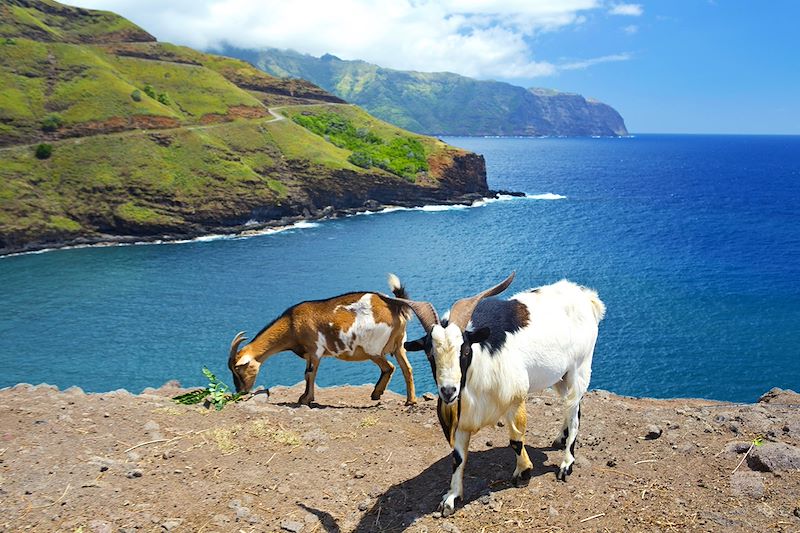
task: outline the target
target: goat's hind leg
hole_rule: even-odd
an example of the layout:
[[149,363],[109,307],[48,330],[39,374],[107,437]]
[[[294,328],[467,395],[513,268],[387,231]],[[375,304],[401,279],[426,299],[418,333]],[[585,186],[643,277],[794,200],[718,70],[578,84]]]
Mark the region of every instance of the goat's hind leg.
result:
[[[552,444],[552,447],[556,449],[565,449],[569,431],[569,424],[568,409],[565,408],[564,417],[562,423],[562,427],[559,434],[557,435]],[[558,394],[562,401],[565,401],[568,393],[566,374],[562,380],[553,385],[552,389]]]
[[533,465],[528,456],[524,444],[524,437],[526,429],[527,416],[525,400],[523,400],[511,406],[506,415],[506,423],[509,432],[510,444],[516,455],[516,464],[512,479],[513,484],[517,487],[526,486],[529,482],[531,477]]
[[407,392],[407,398],[405,404],[408,405],[412,405],[417,403],[415,395],[415,388],[412,368],[408,360],[406,349],[401,345],[394,354],[400,366],[405,381]]
[[387,360],[385,355],[383,356],[374,356],[370,359],[382,370],[378,381],[377,382],[371,395],[371,400],[379,400],[386,388],[392,376],[395,367]]

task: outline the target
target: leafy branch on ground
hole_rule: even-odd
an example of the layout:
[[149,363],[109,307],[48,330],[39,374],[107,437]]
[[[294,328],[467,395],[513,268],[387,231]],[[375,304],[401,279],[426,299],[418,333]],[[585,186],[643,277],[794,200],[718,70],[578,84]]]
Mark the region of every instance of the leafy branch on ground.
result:
[[350,163],[363,168],[378,167],[413,182],[417,173],[429,170],[429,168],[422,143],[411,137],[402,136],[394,138],[387,142],[366,128],[356,128],[350,120],[330,111],[318,114],[301,114],[293,117],[293,121],[335,145],[352,152],[348,159]]
[[221,381],[207,368],[203,367],[202,372],[210,382],[206,388],[198,389],[171,398],[178,403],[188,405],[192,405],[207,401],[209,405],[213,405],[217,411],[221,410],[226,404],[236,402],[242,399],[243,393],[232,393],[227,385]]

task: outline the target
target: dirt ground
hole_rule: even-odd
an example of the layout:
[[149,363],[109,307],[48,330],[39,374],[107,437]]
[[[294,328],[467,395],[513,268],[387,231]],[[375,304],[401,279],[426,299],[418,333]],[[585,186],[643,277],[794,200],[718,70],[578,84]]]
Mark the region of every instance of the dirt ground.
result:
[[[433,398],[406,408],[402,397],[388,391],[380,402],[369,400],[370,387],[318,388],[314,409],[296,405],[301,388],[276,388],[218,412],[198,406],[176,405],[169,397],[182,391],[173,383],[135,396],[125,391],[88,395],[75,388],[61,392],[53,387],[21,385],[0,391],[0,531],[133,532],[369,531],[468,532],[545,531],[800,531],[800,394],[774,389],[754,406],[698,400],[658,400],[621,397],[604,391],[593,391],[584,399],[576,465],[566,484],[556,480],[555,473],[563,452],[549,447],[560,427],[560,403],[550,394],[529,397],[526,446],[536,468],[528,487],[514,488],[509,482],[515,461],[504,427],[486,428],[472,438],[465,479],[465,498],[453,517],[441,518],[435,510],[448,487],[451,470],[450,450],[437,423]],[[748,450],[757,436],[765,438],[762,445]]]

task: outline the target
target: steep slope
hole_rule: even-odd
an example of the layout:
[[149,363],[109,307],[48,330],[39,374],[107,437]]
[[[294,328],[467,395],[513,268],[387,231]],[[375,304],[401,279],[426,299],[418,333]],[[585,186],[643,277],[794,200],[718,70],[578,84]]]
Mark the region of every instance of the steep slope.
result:
[[[240,60],[205,54],[187,48],[156,42],[149,34],[115,14],[68,7],[48,0],[13,0],[0,4],[0,215],[0,254],[64,244],[138,238],[188,237],[212,231],[234,231],[238,225],[278,222],[286,217],[313,216],[329,206],[335,209],[358,208],[368,201],[383,203],[416,203],[451,200],[465,193],[487,193],[484,159],[433,139],[415,135],[384,123],[306,81],[274,78]],[[336,120],[373,142],[382,158],[354,158],[355,145],[330,142],[332,136],[302,126],[303,120],[286,119],[287,115],[305,117],[340,117]],[[407,166],[405,156],[389,149],[401,142],[418,146],[418,166]]]
[[574,94],[544,89],[526,89],[501,82],[477,80],[451,73],[428,73],[387,69],[362,61],[345,61],[328,54],[319,58],[295,52],[272,49],[260,50],[243,50],[229,47],[222,50],[222,54],[246,60],[272,75],[306,79],[348,101],[363,107],[375,116],[401,127],[421,133],[444,135],[521,135],[610,136],[627,134],[623,119],[614,109],[603,103]]

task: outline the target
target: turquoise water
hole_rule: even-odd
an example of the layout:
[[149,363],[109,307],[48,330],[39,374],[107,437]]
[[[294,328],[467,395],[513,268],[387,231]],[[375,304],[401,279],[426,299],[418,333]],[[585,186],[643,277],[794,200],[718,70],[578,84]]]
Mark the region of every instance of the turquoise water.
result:
[[[428,299],[442,311],[454,300],[502,280],[513,269],[518,273],[510,292],[567,278],[597,289],[608,308],[595,353],[592,387],[633,395],[752,401],[772,386],[800,389],[800,360],[797,342],[800,323],[800,137],[738,136],[644,136],[616,139],[510,139],[448,138],[448,142],[485,154],[491,188],[523,190],[533,197],[495,202],[469,209],[407,210],[329,221],[264,236],[185,243],[63,250],[0,259],[0,362],[3,368],[0,387],[20,382],[77,385],[88,391],[105,391],[123,387],[135,391],[176,378],[186,385],[203,385],[200,367],[206,365],[230,382],[226,361],[230,340],[239,329],[254,333],[292,303],[356,290],[386,291],[386,272],[396,272],[415,298]],[[325,360],[317,377],[320,385],[375,383],[379,373],[376,365]],[[258,385],[292,384],[303,379],[303,362],[293,354],[279,354],[263,365]],[[433,380],[423,354],[412,354],[418,391],[433,390]],[[403,392],[403,380],[398,369],[389,387]],[[415,321],[409,337],[421,332]]]

